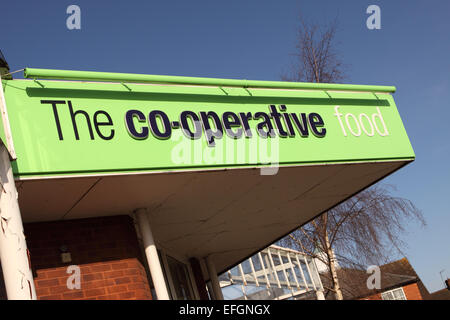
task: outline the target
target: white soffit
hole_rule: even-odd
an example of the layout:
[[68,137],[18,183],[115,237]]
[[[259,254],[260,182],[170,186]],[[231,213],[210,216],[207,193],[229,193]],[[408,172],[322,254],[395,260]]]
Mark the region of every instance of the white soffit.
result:
[[135,208],[147,207],[150,221],[156,242],[169,252],[186,257],[203,257],[212,254],[218,271],[224,270],[271,243],[319,214],[404,165],[405,161],[288,167],[280,168],[278,174],[271,176],[260,176],[260,169],[247,169],[201,172],[195,172],[59,179],[34,180],[17,182],[21,212],[24,222],[48,221],[114,215],[131,214]]

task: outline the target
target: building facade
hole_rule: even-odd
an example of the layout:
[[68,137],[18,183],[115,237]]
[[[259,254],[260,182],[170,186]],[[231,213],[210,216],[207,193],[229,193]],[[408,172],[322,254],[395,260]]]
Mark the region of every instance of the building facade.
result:
[[[218,275],[250,257],[320,214],[413,161],[415,156],[392,96],[396,87],[356,85],[301,83],[125,74],[25,68],[24,79],[7,79],[3,74],[0,91],[0,181],[3,191],[0,198],[0,251],[4,288],[3,297],[15,299],[224,299]],[[284,294],[288,288],[294,295],[319,285],[297,276],[286,279],[290,269],[273,265],[278,276],[260,281],[274,289],[273,280]],[[280,252],[278,258],[284,266],[291,256]],[[270,254],[273,264],[278,259]]]

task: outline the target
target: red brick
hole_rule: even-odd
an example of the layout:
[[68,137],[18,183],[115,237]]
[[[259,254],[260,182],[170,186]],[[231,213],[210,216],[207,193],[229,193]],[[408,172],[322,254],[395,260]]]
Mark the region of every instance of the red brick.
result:
[[95,280],[97,281],[92,281],[80,284],[83,289],[91,289],[105,287],[109,286],[114,285],[114,281],[110,280]]
[[58,279],[56,279],[52,278],[54,279],[39,280],[36,282],[37,286],[42,287],[48,287],[55,286],[59,285]]
[[111,279],[121,277],[125,274],[124,273],[122,270],[117,270],[113,271],[109,271],[105,272],[104,273],[105,278]]
[[141,275],[141,270],[137,268],[129,268],[131,269],[127,269],[123,271],[124,275],[128,275],[137,276]]
[[91,270],[94,272],[101,272],[110,271],[111,269],[111,265],[107,264],[100,264],[98,265],[91,265]]
[[115,285],[117,286],[112,286],[107,288],[108,293],[112,293],[110,294],[117,293],[126,292],[127,290],[127,286],[125,285]]
[[95,297],[99,296],[104,295],[106,294],[106,290],[103,288],[96,288],[98,289],[94,289],[86,290],[85,292],[85,296],[88,297]]
[[136,297],[136,293],[132,291],[127,291],[129,292],[120,293],[119,296],[120,299],[131,299]]
[[410,284],[403,287],[403,290],[405,294],[407,300],[423,300],[423,298],[419,290],[417,283],[412,283],[414,284]]
[[119,278],[115,279],[115,283],[119,285],[122,284],[132,283],[131,282],[131,281],[129,277],[121,277],[123,278]]
[[135,291],[137,299],[138,299],[142,300],[151,299],[151,295],[149,290],[144,290],[139,289],[135,290]]
[[91,274],[83,275],[82,278],[83,281],[87,281],[100,280],[104,279],[103,273],[93,273]]
[[92,271],[90,266],[84,265],[85,266],[80,266],[80,273],[83,275],[89,274],[93,272],[94,271]]
[[44,300],[62,300],[62,296],[60,295],[48,295],[46,296],[41,296],[37,299]]
[[128,290],[132,290],[139,289],[145,289],[145,285],[142,283],[133,283],[128,285]]
[[71,291],[67,286],[55,286],[57,287],[52,287],[49,289],[51,294],[58,294]]
[[122,262],[120,263],[115,263],[111,265],[113,270],[117,270],[124,269],[128,268],[128,266],[127,262]]
[[63,298],[66,299],[80,299],[84,297],[83,291],[79,290],[76,291],[63,294]]
[[67,270],[65,267],[64,269],[58,268],[59,269],[50,270],[52,271],[47,271],[47,278],[51,278],[66,277],[70,275],[68,273],[67,275]]
[[36,295],[39,296],[43,296],[50,295],[50,289],[48,288],[40,288],[36,287]]
[[119,295],[115,294],[111,294],[111,295],[98,296],[97,299],[102,300],[117,300],[119,299]]
[[[142,257],[132,221],[129,216],[117,216],[115,217],[107,217],[25,224],[24,228],[31,254],[31,262],[37,274],[35,278],[36,292],[39,299],[152,299],[145,270],[141,262]],[[63,244],[67,246],[74,260],[70,263],[81,267],[81,290],[71,290],[67,288],[67,280],[70,275],[66,273],[68,265],[61,262],[60,247]]]
[[38,270],[36,271],[37,275],[37,279],[43,279],[47,278],[47,271],[45,270]]

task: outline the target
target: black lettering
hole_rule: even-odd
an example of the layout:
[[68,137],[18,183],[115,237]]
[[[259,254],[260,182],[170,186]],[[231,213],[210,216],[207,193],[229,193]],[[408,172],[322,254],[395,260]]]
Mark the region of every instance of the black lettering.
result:
[[[110,116],[107,112],[100,110],[96,112],[95,112],[93,117],[94,123],[94,127],[98,135],[99,136],[104,140],[110,140],[114,137],[115,131],[114,129],[111,129],[110,134],[109,136],[104,136],[101,132],[99,128],[99,126],[111,126],[113,125],[112,120]],[[98,116],[102,114],[105,115],[107,119],[107,122],[99,122],[98,120]]]
[[248,113],[239,113],[239,115],[242,125],[244,129],[245,136],[248,138],[252,137],[252,133],[248,121],[253,119],[251,112],[246,112]]
[[134,122],[134,118],[138,118],[138,122],[142,123],[146,121],[145,116],[141,111],[137,110],[128,110],[125,115],[125,121],[127,130],[130,135],[135,139],[145,139],[148,137],[149,131],[148,127],[144,126],[142,128],[141,132],[138,132],[135,127]]
[[320,131],[316,128],[320,127],[319,128],[324,126],[324,124],[323,120],[319,114],[315,113],[310,113],[308,117],[310,126],[312,131],[315,136],[320,138],[324,137],[326,133],[326,129],[324,128],[323,127]]
[[291,113],[291,117],[292,117],[297,128],[297,129],[302,137],[308,137],[309,133],[307,121],[305,112],[300,114],[302,120],[300,122],[296,113]]
[[[283,113],[282,116],[283,114],[284,121],[288,130],[289,137],[295,137],[295,132],[290,118],[288,113]],[[286,110],[287,109],[285,105],[280,105],[280,111],[285,112]]]
[[[254,114],[254,119],[264,118],[264,121],[258,123],[257,128],[258,135],[263,138],[267,138],[268,136],[272,137],[272,138],[276,136],[276,134],[271,123],[269,115],[264,112],[258,112]],[[266,129],[268,130],[264,130],[264,127],[268,128]]]
[[288,134],[284,129],[282,126],[281,119],[281,115],[278,111],[275,105],[270,105],[269,108],[271,112],[270,113],[271,118],[273,118],[279,135],[281,137],[287,137],[288,135]]
[[[185,136],[191,139],[198,139],[201,137],[202,131],[200,122],[198,117],[197,114],[191,111],[183,111],[180,115],[180,121],[182,130]],[[193,133],[190,129],[188,119],[191,119],[194,125],[195,130]]]
[[78,110],[74,112],[73,110],[71,101],[69,100],[68,102],[70,114],[72,121],[74,131],[76,139],[77,140],[79,140],[79,137],[77,125],[75,117],[81,114],[85,116],[88,127],[91,140],[94,140],[94,134],[92,128],[91,122],[90,121],[89,116],[86,112],[82,110]]
[[[223,123],[225,131],[226,134],[231,138],[237,139],[241,137],[243,132],[242,128],[240,128],[241,125],[239,118],[235,113],[231,112],[224,112],[222,116]],[[236,129],[236,133],[234,130],[233,132],[233,127],[240,127]]]
[[57,104],[63,104],[67,103],[65,101],[55,100],[40,100],[41,104],[51,104],[52,106],[54,116],[58,134],[59,140],[63,140],[63,136],[61,127],[57,110]]
[[[162,111],[158,110],[154,110],[149,113],[149,122],[152,133],[156,138],[161,139],[166,139],[170,138],[172,130],[168,116]],[[164,131],[161,131],[158,126],[157,119],[157,118],[161,119],[162,122],[164,127]]]
[[[215,139],[221,139],[223,135],[223,130],[222,125],[220,121],[220,119],[216,113],[212,111],[208,111],[210,112],[200,112],[200,115],[202,124],[206,137],[207,143],[209,147],[215,146]],[[210,124],[209,119],[212,118],[214,122],[214,125],[216,130],[212,130]]]

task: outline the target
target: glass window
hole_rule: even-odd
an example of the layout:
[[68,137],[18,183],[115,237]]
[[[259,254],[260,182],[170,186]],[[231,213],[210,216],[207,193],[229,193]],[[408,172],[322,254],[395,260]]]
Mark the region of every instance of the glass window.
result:
[[234,281],[240,283],[244,282],[243,281],[240,271],[238,266],[235,266],[230,270],[231,276],[233,280]]
[[288,258],[286,257],[288,256],[282,255],[281,256],[283,264],[288,264],[289,262]]
[[245,287],[246,296],[248,300],[262,300],[269,299],[267,288],[264,286],[265,287],[250,285],[249,285]]
[[290,267],[286,268],[286,271],[289,283],[291,284],[289,285],[296,287],[297,284],[295,278],[294,274],[292,272],[292,268],[291,270],[290,264],[287,265]]
[[277,254],[275,252],[275,254],[271,252],[272,260],[274,264],[275,267],[281,264],[281,263]]
[[266,284],[266,280],[264,271],[262,267],[260,259],[258,253],[251,258],[252,260],[255,271],[259,284],[259,285]]
[[243,289],[241,284],[233,284],[235,285],[230,285],[222,288],[222,293],[224,297],[224,300],[240,300],[244,299],[244,294]]
[[254,275],[252,271],[252,270],[249,259],[243,261],[241,265],[244,273],[245,279],[247,282],[248,283],[256,283]]
[[312,286],[312,283],[310,275],[308,271],[308,269],[305,263],[303,262],[305,261],[300,260],[300,259],[304,259],[299,257],[300,263],[307,283]]
[[267,253],[261,253],[269,281],[271,286],[278,286],[274,273],[274,271],[271,264],[269,260],[269,257]]
[[193,293],[187,267],[186,265],[169,256],[165,256],[167,257],[167,263],[169,268],[172,281],[175,290],[176,300],[193,300]]
[[225,272],[218,276],[219,281],[230,281],[229,274],[228,270],[227,272]]
[[398,288],[396,289],[385,292],[384,291],[381,295],[383,300],[407,300],[403,290],[402,288]]
[[255,271],[256,272],[262,270],[262,267],[258,256],[257,254],[255,255],[251,258],[252,260]]
[[282,270],[278,270],[280,271],[277,271],[278,278],[280,282],[280,284],[282,287],[286,287],[287,285],[287,284],[286,280],[284,276],[284,272]]

